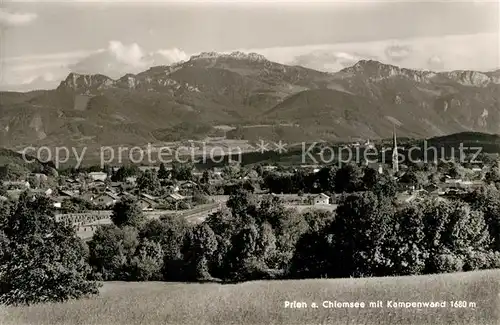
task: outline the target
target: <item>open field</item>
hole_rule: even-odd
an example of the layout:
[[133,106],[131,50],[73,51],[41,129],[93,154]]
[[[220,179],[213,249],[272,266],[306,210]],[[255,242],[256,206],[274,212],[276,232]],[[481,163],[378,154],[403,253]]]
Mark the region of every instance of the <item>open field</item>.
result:
[[[192,325],[213,324],[284,324],[288,325],[337,324],[392,324],[396,325],[413,324],[438,325],[442,324],[495,325],[500,323],[500,270],[441,275],[385,278],[279,281],[261,281],[227,285],[215,284],[190,284],[153,282],[145,283],[132,283],[114,282],[105,284],[100,297],[64,303],[19,307],[0,308],[0,324],[10,325],[33,324],[87,325],[166,324]],[[383,308],[348,309],[344,308],[323,308],[321,303],[326,300],[344,302],[368,302],[382,300]],[[387,300],[414,302],[445,301],[447,306],[442,308],[399,308],[387,307]],[[283,308],[285,301],[307,302],[309,307],[302,309]],[[451,301],[467,301],[465,308],[454,308],[449,305]],[[310,308],[312,302],[316,302],[319,308]]]
[[336,210],[338,205],[336,204],[316,204],[314,205],[286,205],[287,207],[292,208],[296,210],[301,213],[302,213],[313,210],[322,210],[331,212]]
[[[186,219],[190,222],[202,222],[208,215],[217,211],[220,206],[216,203],[211,203],[198,206],[188,210],[161,210],[151,211],[145,212],[145,216],[150,219],[158,218],[163,215],[178,215],[178,216]],[[77,230],[77,235],[81,238],[86,240],[92,238],[94,231],[90,226],[95,226],[99,225],[112,224],[111,218],[107,217],[93,222],[85,223],[79,226]],[[111,215],[111,211],[109,211],[109,215]]]

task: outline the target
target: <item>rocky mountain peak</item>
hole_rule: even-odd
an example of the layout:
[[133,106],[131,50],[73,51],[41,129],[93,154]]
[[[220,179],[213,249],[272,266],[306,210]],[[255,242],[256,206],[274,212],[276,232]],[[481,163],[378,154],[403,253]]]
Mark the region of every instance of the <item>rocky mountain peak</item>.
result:
[[114,86],[114,80],[104,75],[99,74],[91,75],[82,74],[71,72],[64,81],[61,82],[58,89],[70,89],[76,91],[80,90],[101,89],[105,89]]
[[489,75],[481,72],[475,71],[471,71],[467,70],[463,71],[454,71],[445,73],[446,77],[452,80],[465,86],[480,87],[485,87],[492,83],[496,84],[500,84],[500,77],[493,75],[495,74]]
[[393,77],[401,77],[412,80],[416,82],[428,83],[436,74],[436,73],[429,71],[407,69],[373,60],[360,60],[354,65],[340,71],[340,73],[347,73],[355,75],[360,75],[372,81],[378,81]]
[[202,59],[231,59],[244,60],[261,62],[264,61],[268,61],[263,55],[255,53],[245,53],[240,51],[236,51],[228,54],[227,53],[211,52],[203,52],[197,55],[191,56],[190,61],[198,60]]

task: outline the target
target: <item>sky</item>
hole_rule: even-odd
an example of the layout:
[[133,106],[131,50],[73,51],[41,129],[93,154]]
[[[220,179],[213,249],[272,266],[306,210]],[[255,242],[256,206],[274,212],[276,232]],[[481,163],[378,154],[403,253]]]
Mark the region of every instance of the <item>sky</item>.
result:
[[500,68],[499,22],[500,6],[498,1],[367,1],[355,0],[310,2],[294,0],[269,1],[257,0],[243,2],[235,1],[172,1],[168,0],[144,1],[89,1],[61,0],[54,2],[40,0],[22,1],[3,0],[0,5],[0,90],[25,90],[54,88],[71,72],[94,74],[99,73],[116,78],[128,73],[138,73],[152,66],[174,63],[204,51],[230,52],[238,50],[263,54],[270,60],[286,64],[296,64],[333,73],[362,59],[371,59],[408,68],[438,71],[463,70],[489,71]]

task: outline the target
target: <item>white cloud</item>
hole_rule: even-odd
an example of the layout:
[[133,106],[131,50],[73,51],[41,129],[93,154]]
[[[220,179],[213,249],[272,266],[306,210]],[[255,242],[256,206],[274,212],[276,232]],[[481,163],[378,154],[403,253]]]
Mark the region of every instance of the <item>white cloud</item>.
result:
[[[500,57],[499,38],[497,33],[485,33],[481,34],[456,35],[398,40],[389,40],[369,42],[328,44],[322,45],[257,49],[239,49],[245,52],[255,52],[263,54],[270,60],[287,64],[297,64],[320,70],[333,72],[343,69],[346,65],[350,65],[361,59],[373,59],[407,68],[435,70],[435,71],[468,69],[469,70],[487,71],[500,68]],[[437,65],[436,58],[441,59]]]
[[444,67],[444,63],[442,59],[438,55],[434,55],[428,59],[428,64],[431,70],[442,70]]
[[152,66],[161,65],[169,65],[179,61],[187,59],[188,55],[183,51],[176,48],[169,50],[159,50],[151,53],[147,53],[136,43],[128,45],[122,43],[118,41],[111,41],[107,49],[94,53],[79,61],[69,66],[70,70],[75,72],[89,74],[94,74],[98,73],[106,75],[113,78],[118,78],[128,73],[138,73]]
[[390,45],[386,47],[385,52],[385,54],[387,57],[395,62],[399,62],[407,58],[411,55],[412,50],[411,46],[402,44],[393,44],[395,45]]
[[0,8],[0,26],[9,27],[14,27],[26,25],[30,23],[36,19],[37,15],[33,13],[19,13],[8,11],[4,8]]
[[118,41],[110,41],[107,49],[101,49],[93,51],[79,51],[7,58],[3,61],[2,80],[0,80],[0,89],[22,91],[30,89],[44,89],[53,88],[71,72],[86,74],[103,74],[113,78],[118,78],[128,73],[138,73],[147,69],[152,66],[163,65],[169,65],[189,58],[188,54],[179,49],[163,49],[147,53],[137,43],[125,44]]

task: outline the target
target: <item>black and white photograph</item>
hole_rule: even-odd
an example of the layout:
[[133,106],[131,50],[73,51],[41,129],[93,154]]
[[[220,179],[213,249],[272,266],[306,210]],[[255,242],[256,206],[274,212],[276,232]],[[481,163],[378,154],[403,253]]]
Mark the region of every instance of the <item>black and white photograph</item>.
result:
[[491,0],[93,0],[0,0],[0,325],[472,325],[500,325],[500,0]]

